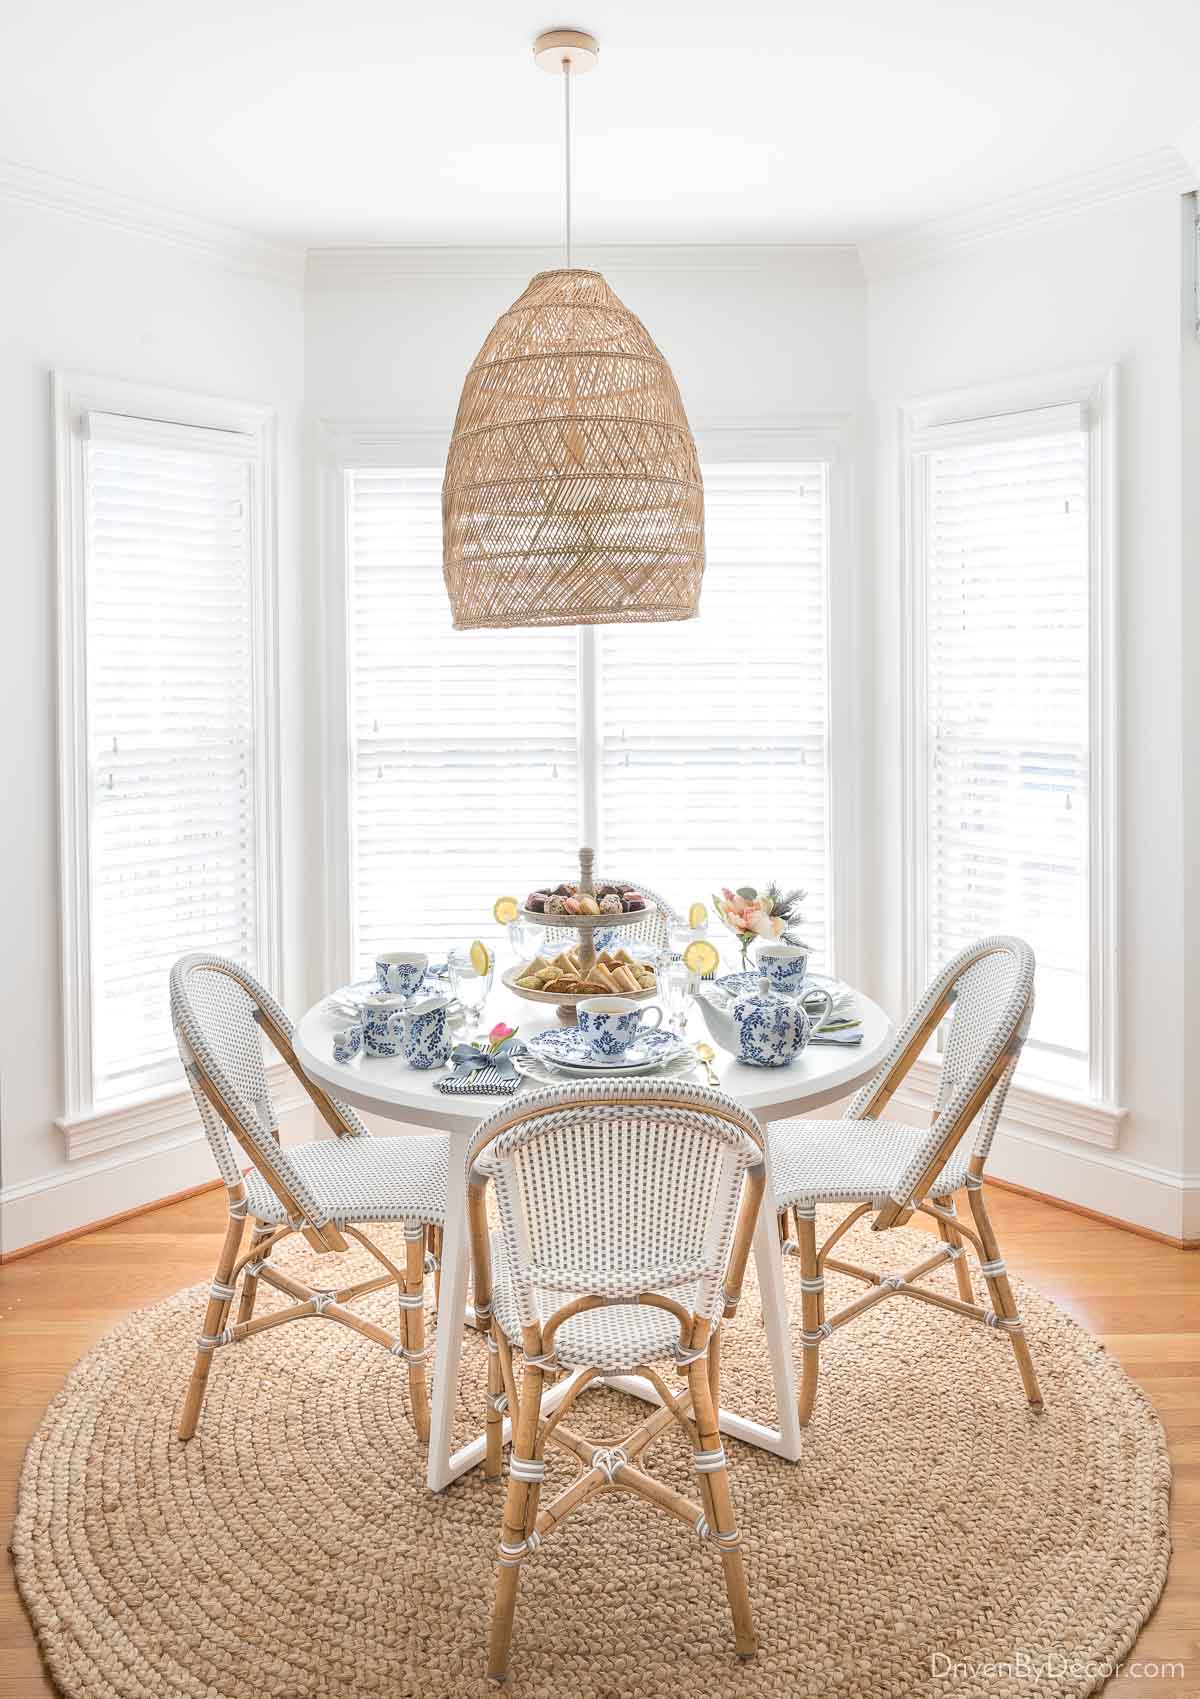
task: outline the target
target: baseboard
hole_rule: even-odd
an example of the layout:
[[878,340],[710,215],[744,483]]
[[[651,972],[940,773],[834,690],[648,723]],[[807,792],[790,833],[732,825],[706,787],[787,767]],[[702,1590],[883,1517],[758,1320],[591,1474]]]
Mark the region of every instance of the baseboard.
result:
[[1029,1187],[988,1174],[987,1185],[1044,1203],[1048,1205],[1146,1238],[1180,1250],[1200,1250],[1200,1237],[1190,1238],[1178,1237],[1110,1215],[1077,1203],[1035,1190]]
[[24,1245],[17,1249],[0,1252],[0,1265],[7,1264],[39,1252],[186,1200],[221,1188],[224,1183],[219,1177],[163,1198],[150,1201],[100,1220],[80,1225],[45,1239]]
[[[197,1116],[193,1125],[144,1142],[143,1146],[73,1162],[0,1190],[0,1259],[8,1260],[30,1248],[61,1240],[160,1203],[203,1189],[214,1182],[216,1171],[213,1156]],[[310,1098],[301,1091],[275,1101],[284,1143],[303,1142],[313,1137],[315,1117]]]
[[[1173,1246],[1188,1246],[1200,1239],[1200,1174],[1175,1172],[1081,1139],[1024,1123],[1012,1123],[1005,1117],[995,1137],[987,1166],[987,1177],[1117,1225],[1154,1236]],[[928,1111],[921,1091],[911,1095],[901,1090],[893,1099],[888,1112],[914,1125],[928,1125]]]

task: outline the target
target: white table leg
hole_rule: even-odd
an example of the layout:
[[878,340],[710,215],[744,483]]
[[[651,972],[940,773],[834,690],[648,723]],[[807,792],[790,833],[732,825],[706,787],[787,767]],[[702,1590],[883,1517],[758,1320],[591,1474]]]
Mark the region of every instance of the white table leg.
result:
[[453,1431],[462,1343],[466,1324],[466,1297],[469,1268],[469,1247],[466,1194],[466,1156],[472,1135],[451,1134],[445,1223],[442,1244],[442,1259],[427,1475],[430,1490],[441,1492],[460,1471],[452,1470],[450,1449]]
[[[802,1432],[799,1422],[788,1317],[771,1183],[768,1177],[764,1204],[757,1221],[753,1247],[779,1423],[774,1429],[752,1418],[721,1407],[717,1419],[721,1431],[793,1462],[801,1458]],[[653,1403],[662,1403],[649,1380],[635,1375],[604,1376],[605,1384]],[[722,1376],[723,1387],[729,1385],[734,1376]]]
[[[789,1323],[771,1175],[768,1155],[768,1175],[763,1202],[756,1225],[753,1250],[777,1410],[779,1444],[769,1448],[792,1461],[798,1460],[802,1450],[802,1431],[799,1422]],[[751,1434],[739,1434],[738,1429],[722,1420],[724,1430],[757,1443]]]

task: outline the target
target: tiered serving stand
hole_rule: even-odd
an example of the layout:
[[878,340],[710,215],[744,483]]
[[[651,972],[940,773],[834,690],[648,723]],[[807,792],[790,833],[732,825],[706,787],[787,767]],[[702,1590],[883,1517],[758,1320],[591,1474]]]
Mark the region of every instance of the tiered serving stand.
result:
[[[525,922],[553,930],[575,930],[579,935],[577,945],[572,947],[580,960],[580,978],[586,978],[596,961],[594,937],[596,930],[616,930],[634,926],[645,919],[646,910],[591,916],[566,913],[543,914],[523,908],[520,915]],[[501,975],[502,983],[518,997],[532,1002],[556,1005],[557,1018],[568,1024],[576,1022],[576,1005],[584,998],[603,994],[592,991],[574,993],[534,990],[519,986],[516,982],[524,964],[518,964]],[[592,848],[580,848],[579,895],[595,896]],[[634,1001],[644,1001],[654,995],[654,990],[618,993]]]

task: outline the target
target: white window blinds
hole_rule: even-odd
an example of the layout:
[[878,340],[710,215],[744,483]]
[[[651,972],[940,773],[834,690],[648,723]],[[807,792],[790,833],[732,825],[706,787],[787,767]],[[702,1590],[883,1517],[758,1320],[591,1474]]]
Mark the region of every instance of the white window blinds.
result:
[[497,938],[490,908],[502,891],[522,897],[534,880],[569,872],[582,839],[585,787],[599,798],[595,837],[599,868],[641,880],[682,906],[723,884],[778,880],[808,888],[803,934],[820,954],[825,948],[827,868],[826,468],[794,465],[706,467],[708,566],[698,622],[597,629],[592,669],[574,628],[462,633],[453,631],[441,571],[440,470],[361,469],[347,472],[351,970],[365,973],[379,949]]
[[928,731],[928,948],[931,967],[937,967],[968,942],[990,932],[1014,932],[1028,938],[1038,957],[1037,1005],[1026,1070],[1071,1082],[1087,1059],[1089,1033],[1089,443],[1085,429],[936,448],[926,455],[926,667]]
[[175,958],[189,948],[211,948],[255,969],[259,951],[255,735],[254,482],[259,470],[256,440],[232,433],[91,414],[84,446],[84,604],[86,612],[90,1003],[92,1100],[97,1107],[171,1078],[179,1072],[168,1012],[168,971]]
[[684,906],[728,884],[800,886],[808,891],[800,932],[819,962],[827,953],[828,724],[827,607],[828,508],[826,467],[818,464],[704,466],[707,562],[698,620],[675,624],[602,627],[598,634],[600,770],[600,831],[607,867],[640,878]]
[[530,881],[573,866],[578,849],[579,769],[575,630],[568,628],[465,633],[453,631],[441,568],[440,470],[355,470],[347,474],[349,615],[352,968],[366,973],[379,949],[498,938],[490,910],[499,893],[524,895]]

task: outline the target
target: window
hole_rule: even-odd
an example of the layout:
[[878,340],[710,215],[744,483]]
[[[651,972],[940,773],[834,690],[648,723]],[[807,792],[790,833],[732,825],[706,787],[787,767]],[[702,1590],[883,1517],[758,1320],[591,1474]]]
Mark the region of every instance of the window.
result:
[[541,868],[570,867],[578,845],[579,752],[577,733],[576,639],[574,630],[454,632],[441,569],[440,470],[365,469],[348,473],[350,878],[353,931],[351,971],[368,972],[377,953],[412,938],[447,944],[494,932],[490,912],[497,896]]
[[735,465],[705,468],[707,561],[699,619],[678,624],[599,627],[598,719],[600,754],[600,837],[605,846],[605,866],[640,877],[677,902],[706,901],[723,881],[759,883],[773,877],[807,890],[802,931],[818,962],[825,957],[827,836],[827,468],[818,466]]
[[227,427],[212,404],[106,388],[94,398],[59,381],[63,823],[68,1121],[127,1104],[180,1076],[167,1005],[171,962],[189,948],[212,949],[274,979],[273,871],[264,852],[273,824],[268,785],[266,543],[266,415],[239,408]]
[[932,426],[913,435],[910,478],[914,523],[912,677],[913,780],[920,803],[911,858],[918,882],[915,981],[920,983],[965,945],[988,932],[1014,932],[1029,939],[1038,961],[1036,1009],[1020,1073],[1023,1079],[1106,1101],[1112,1093],[1105,959],[1116,943],[1103,932],[1111,845],[1098,826],[1111,789],[1105,723],[1112,706],[1097,689],[1103,667],[1106,588],[1097,414],[1091,400]]
[[347,956],[354,972],[366,971],[376,951],[414,936],[444,943],[495,934],[490,907],[502,890],[522,897],[532,880],[572,866],[580,842],[594,842],[600,870],[641,879],[679,904],[704,899],[723,881],[781,879],[807,888],[804,933],[819,955],[827,951],[827,637],[828,471],[825,463],[705,466],[708,558],[700,619],[681,624],[454,633],[441,574],[440,469],[352,468],[345,471],[349,787]]

